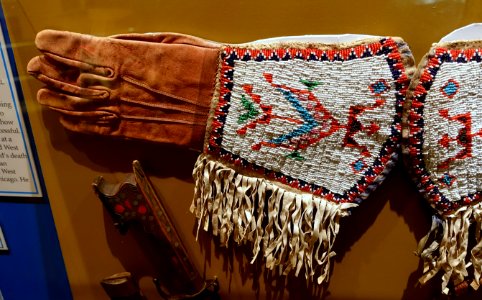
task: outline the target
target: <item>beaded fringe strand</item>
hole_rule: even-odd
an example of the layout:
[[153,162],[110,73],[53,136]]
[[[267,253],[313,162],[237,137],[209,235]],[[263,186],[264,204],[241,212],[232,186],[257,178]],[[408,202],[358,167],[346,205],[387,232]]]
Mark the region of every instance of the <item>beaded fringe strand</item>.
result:
[[[455,286],[463,282],[469,274],[467,269],[472,266],[473,268],[473,279],[470,285],[476,290],[479,289],[482,270],[482,239],[481,235],[482,227],[482,203],[479,203],[472,207],[465,207],[450,215],[439,217],[434,215],[432,221],[432,225],[428,234],[420,240],[416,254],[420,256],[424,263],[424,273],[419,281],[424,284],[439,272],[443,272],[442,279],[442,290],[444,294],[448,294],[449,290],[448,285],[451,281]],[[470,260],[467,256],[469,241],[469,230],[471,226],[475,226],[475,245],[471,250]]]
[[340,217],[349,215],[349,209],[358,205],[354,203],[335,203],[310,194],[296,193],[262,178],[251,177],[239,174],[230,168],[217,161],[210,160],[207,155],[203,154],[197,160],[193,173],[195,181],[195,190],[194,199],[191,206],[191,211],[198,218],[198,231],[202,227],[206,232],[211,225],[213,235],[220,237],[221,244],[227,247],[231,236],[238,245],[249,240],[253,245],[253,263],[260,252],[265,257],[267,268],[273,270],[277,268],[281,274],[287,274],[294,269],[296,277],[304,265],[306,279],[312,279],[315,274],[319,274],[316,281],[320,284],[328,281],[330,270],[330,260],[335,254],[332,247],[339,230],[339,223]]

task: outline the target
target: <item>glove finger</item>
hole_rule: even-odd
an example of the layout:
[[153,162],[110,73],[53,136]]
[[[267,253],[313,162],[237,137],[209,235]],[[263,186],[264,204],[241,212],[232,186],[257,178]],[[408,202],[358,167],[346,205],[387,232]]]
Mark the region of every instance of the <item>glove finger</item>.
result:
[[[131,99],[122,96],[118,97],[113,97],[119,100],[114,103],[109,100],[105,101],[93,100],[61,93],[45,88],[38,91],[38,102],[46,106],[59,108],[72,111],[88,111],[101,109],[118,112],[119,117],[124,119],[153,121],[178,123],[196,125],[206,125],[208,116],[208,109],[197,107],[193,105],[187,106],[182,103],[179,105],[171,105],[167,103],[163,103],[162,99],[157,99],[157,104],[149,104],[142,102],[135,98]],[[94,85],[94,77],[90,74],[88,79],[83,79]],[[102,78],[97,78],[97,80],[102,80]]]
[[76,115],[64,114],[61,110],[60,112],[62,113],[59,119],[60,122],[63,127],[71,131],[83,133],[87,133],[105,135],[117,135],[112,133],[119,125],[119,120],[115,118],[111,118],[103,119],[102,116],[92,115]]
[[78,85],[84,87],[92,87],[90,88],[97,87],[108,88],[109,90],[112,89],[116,88],[114,79],[89,73],[81,73],[78,78],[77,81]]
[[29,63],[28,68],[28,72],[37,79],[45,84],[50,88],[54,88],[63,92],[82,97],[93,99],[106,99],[109,97],[109,93],[104,89],[84,88],[71,83],[73,80],[72,76],[65,76],[61,70],[61,69],[52,67],[51,65],[46,64],[42,62],[40,56],[32,59]]
[[209,113],[209,107],[202,107],[197,105],[181,102],[176,99],[171,98],[166,96],[152,95],[148,93],[141,93],[135,89],[127,91],[124,95],[115,98],[120,100],[119,104],[121,105],[141,108],[152,111],[159,110],[168,110],[180,112],[197,115],[203,115],[207,116]]
[[207,116],[188,114],[187,113],[169,110],[148,110],[141,108],[137,108],[129,107],[128,110],[120,113],[120,117],[125,120],[128,120],[144,122],[154,122],[175,123],[180,124],[193,125],[206,126],[207,122]]
[[194,114],[208,115],[209,111],[209,106],[202,103],[191,103],[174,98],[167,95],[160,94],[152,91],[148,88],[137,85],[133,85],[127,82],[121,82],[120,86],[116,86],[117,82],[112,79],[88,73],[81,73],[77,81],[80,86],[89,87],[95,90],[99,87],[109,87],[110,99],[115,99],[120,101],[119,105],[138,107],[149,110],[148,114],[156,113],[156,111],[163,110],[169,110]]
[[73,111],[61,109],[53,107],[49,108],[60,113],[61,113],[61,118],[71,120],[76,120],[77,123],[83,123],[94,124],[104,126],[108,126],[119,122],[120,121],[117,115],[111,112],[103,111]]
[[189,125],[158,121],[160,120],[151,121],[147,120],[115,119],[109,120],[112,122],[99,122],[100,120],[96,118],[87,118],[82,115],[61,114],[60,123],[67,129],[76,132],[115,136],[154,142],[179,146],[200,151],[202,148],[205,132],[205,125]]
[[71,59],[60,56],[59,55],[47,52],[43,52],[44,56],[49,59],[70,67],[76,70],[83,72],[88,72],[99,75],[109,77],[113,77],[114,73],[113,69],[109,67],[95,65],[81,61]]
[[31,76],[37,77],[40,73],[46,76],[66,83],[75,84],[79,75],[79,70],[76,68],[72,68],[66,65],[57,62],[43,55],[34,57],[30,60],[27,66],[27,71]]
[[51,108],[56,108],[64,110],[77,111],[89,111],[98,109],[102,106],[107,107],[108,101],[97,100],[73,96],[64,93],[60,93],[51,89],[43,88],[38,91],[37,96],[37,101],[41,104],[47,106]]
[[37,48],[45,54],[51,56],[52,58],[85,71],[91,71],[110,74],[113,71],[106,67],[106,63],[112,60],[111,58],[117,55],[115,47],[109,47],[112,39],[95,37],[95,36],[64,31],[48,30],[43,30],[37,34],[35,41]]
[[50,89],[44,88],[39,90],[37,97],[39,103],[52,109],[71,116],[75,116],[88,117],[96,112],[102,115],[114,115],[118,118],[129,120],[144,122],[159,122],[174,123],[190,125],[198,125],[205,126],[207,122],[208,112],[191,112],[173,107],[157,107],[147,106],[131,101],[123,101],[117,106],[109,106],[107,101],[102,102],[97,100],[88,99],[57,92]]
[[135,33],[125,34],[121,34],[110,36],[110,38],[125,40],[138,41],[155,43],[174,44],[180,44],[196,46],[209,48],[213,48],[218,49],[221,45],[221,44],[193,36],[182,34],[168,32],[170,33],[147,33],[143,34]]
[[46,76],[40,73],[36,78],[44,83],[48,86],[70,94],[85,98],[92,99],[107,99],[109,96],[109,92],[105,90],[99,89],[85,88],[65,83]]

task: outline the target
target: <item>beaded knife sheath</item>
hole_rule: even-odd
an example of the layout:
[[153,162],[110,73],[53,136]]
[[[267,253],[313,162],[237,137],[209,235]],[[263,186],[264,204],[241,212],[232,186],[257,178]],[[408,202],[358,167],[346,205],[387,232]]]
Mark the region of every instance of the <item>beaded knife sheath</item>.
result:
[[145,231],[166,242],[169,247],[166,252],[170,254],[169,261],[174,265],[173,269],[177,271],[179,280],[185,280],[186,293],[182,295],[171,295],[162,289],[159,281],[155,281],[158,287],[158,291],[167,299],[189,299],[203,296],[204,297],[208,294],[216,294],[218,289],[216,280],[209,280],[205,281],[192,262],[187,250],[184,245],[160,198],[142,168],[138,161],[133,161],[133,173],[128,176],[124,182],[116,184],[109,184],[100,176],[94,181],[93,186],[94,190],[101,201],[114,220],[116,226],[122,233],[126,231],[129,223],[136,222],[142,224]]

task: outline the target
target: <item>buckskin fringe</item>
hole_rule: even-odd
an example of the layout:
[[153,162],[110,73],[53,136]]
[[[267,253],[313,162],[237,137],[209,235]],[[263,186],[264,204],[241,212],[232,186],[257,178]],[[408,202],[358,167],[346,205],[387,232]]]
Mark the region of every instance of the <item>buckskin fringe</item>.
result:
[[330,260],[335,254],[332,247],[339,230],[339,218],[349,214],[349,209],[358,205],[354,203],[335,203],[310,194],[294,192],[266,179],[242,175],[218,161],[210,160],[208,155],[200,154],[193,172],[195,183],[195,194],[190,210],[198,218],[198,233],[201,226],[206,232],[211,225],[213,235],[219,236],[221,244],[227,247],[231,236],[239,244],[249,241],[253,244],[253,263],[260,253],[266,258],[266,267],[272,270],[278,268],[280,274],[287,274],[294,269],[296,277],[304,265],[306,278],[312,278],[321,269],[317,281],[320,284],[329,280]]
[[[419,280],[422,285],[436,275],[439,271],[443,271],[442,282],[442,292],[447,295],[449,292],[448,284],[452,281],[455,286],[463,282],[468,275],[467,267],[473,266],[473,280],[470,285],[476,290],[479,289],[482,270],[482,240],[481,236],[482,224],[482,202],[476,205],[471,207],[464,207],[453,214],[441,217],[433,216],[431,229],[427,235],[420,240],[416,254],[420,256],[424,263],[424,274]],[[472,248],[469,263],[467,260],[467,256],[469,240],[469,229],[471,225],[475,226],[475,239],[476,245]]]

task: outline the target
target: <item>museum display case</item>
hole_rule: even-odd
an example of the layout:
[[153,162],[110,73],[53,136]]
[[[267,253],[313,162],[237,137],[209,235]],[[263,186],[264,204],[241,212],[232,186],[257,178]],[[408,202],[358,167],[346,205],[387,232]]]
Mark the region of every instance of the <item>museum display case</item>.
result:
[[[2,0],[2,5],[23,96],[22,109],[26,112],[31,142],[44,187],[43,204],[27,199],[28,205],[50,205],[62,257],[55,256],[56,267],[45,271],[45,278],[55,281],[54,268],[66,286],[64,266],[72,299],[109,299],[105,278],[131,278],[147,299],[160,299],[166,287],[174,293],[185,293],[186,279],[176,280],[176,268],[194,269],[206,280],[216,279],[220,299],[437,299],[441,298],[441,273],[422,286],[418,282],[425,268],[414,252],[431,227],[433,211],[413,181],[412,170],[397,157],[402,118],[403,101],[417,67],[434,43],[457,28],[482,21],[482,2],[474,0],[427,0],[351,1],[340,3],[329,1],[170,1],[152,0],[132,1]],[[283,193],[308,193],[316,196],[343,195],[344,208],[330,216],[320,236],[330,230],[337,240],[319,238],[331,264],[323,265],[326,275],[323,279],[295,269],[310,266],[310,246],[291,244],[280,250],[276,245],[286,243],[283,238],[263,245],[282,254],[252,250],[253,239],[235,231],[230,239],[212,233],[217,225],[212,207],[227,206],[212,200],[220,190],[226,191],[220,198],[240,192],[258,178],[282,182]],[[79,101],[84,89],[66,90],[83,80],[83,88],[92,84],[109,88],[110,101],[125,103],[120,113],[124,121],[124,130],[107,130],[110,114],[98,119],[105,123],[77,119],[76,109],[87,104],[99,112],[100,102]],[[295,168],[313,158],[305,149],[336,132],[342,143],[351,151],[332,165],[325,156],[302,172]],[[257,211],[238,206],[234,213],[240,212],[239,224],[250,223],[264,240],[258,239],[255,249],[273,233],[267,220],[251,223],[251,213],[260,217],[268,208]],[[246,132],[281,120],[304,126],[285,134],[245,138]],[[298,206],[285,212],[273,208],[277,221],[287,217],[292,222],[285,226],[290,238],[301,218],[309,219],[309,210],[300,211]],[[183,126],[159,129],[144,123],[156,118],[181,118]],[[267,194],[281,193],[280,187],[260,189],[258,198],[248,193],[230,197],[235,200],[249,198],[256,207]],[[440,147],[470,138],[479,140],[478,125],[471,121],[475,132],[448,136]],[[313,104],[313,120],[300,102],[311,101],[319,95],[332,95],[341,99]],[[277,83],[276,75],[304,68],[294,84]],[[439,88],[448,100],[458,94],[459,82],[449,81]],[[155,93],[161,94],[160,102],[176,107],[171,115],[155,114],[160,104],[150,98]],[[2,226],[9,253],[0,257],[6,261],[16,252],[8,236],[16,234]],[[230,92],[237,101],[234,116],[227,113],[223,101]],[[302,115],[302,121],[268,112],[268,106]],[[231,144],[217,143],[221,128],[232,131]],[[362,172],[379,180],[362,188],[358,177]],[[479,55],[455,47],[470,62],[481,64]],[[480,164],[475,164],[473,189],[480,194]],[[333,129],[324,126],[325,134],[314,131],[314,120],[331,122]],[[364,149],[359,133],[378,138]],[[264,148],[283,155],[283,161],[268,155],[258,158]],[[144,171],[131,176],[133,160],[141,163]],[[362,107],[349,101],[365,97],[374,101]],[[470,290],[459,299],[477,299],[481,292]],[[159,225],[154,231],[159,240],[146,233],[150,221]],[[337,186],[352,186],[353,197],[337,190]],[[451,187],[454,174],[442,172],[440,176]],[[332,170],[330,185],[316,182]],[[139,222],[124,230],[123,221],[134,218]],[[313,79],[316,73],[328,72],[333,78]],[[274,166],[266,172],[261,176],[257,165]],[[333,67],[311,67],[312,59]],[[287,160],[290,172],[276,174]],[[137,101],[143,101],[142,109],[125,106]],[[394,112],[380,109],[392,100]],[[293,271],[279,276],[278,265]],[[253,86],[246,83],[257,75],[261,81]],[[277,92],[286,105],[276,108]],[[8,197],[1,204],[23,204]],[[242,72],[234,81],[231,67]],[[136,202],[124,196],[132,192],[137,194]],[[473,94],[480,95],[480,85],[474,84]],[[97,76],[76,78],[88,71]],[[302,40],[272,38],[302,36]],[[46,73],[63,80],[46,80]],[[22,281],[20,272],[9,280]],[[279,69],[271,61],[285,61]],[[114,188],[105,182],[126,184]],[[157,48],[162,43],[178,48]],[[305,139],[306,132],[320,139]],[[445,119],[464,123],[447,114]],[[258,46],[281,42],[272,48]],[[212,107],[210,98],[222,101]],[[469,149],[477,156],[479,145]],[[299,226],[307,231],[311,221]],[[0,289],[7,300],[5,289],[0,281]],[[59,64],[69,65],[70,69],[60,69]],[[411,114],[411,123],[420,125]],[[262,96],[270,100],[260,105]],[[155,216],[161,206],[162,217]],[[336,36],[349,33],[361,36]],[[51,291],[61,287],[50,284]],[[324,39],[312,35],[330,35]],[[268,66],[258,70],[255,64]],[[258,44],[241,45],[256,40]],[[303,190],[305,181],[312,184]],[[13,217],[0,212],[2,218]],[[216,83],[226,88],[215,89]],[[175,250],[181,245],[185,252]],[[171,228],[177,233],[172,239]]]

